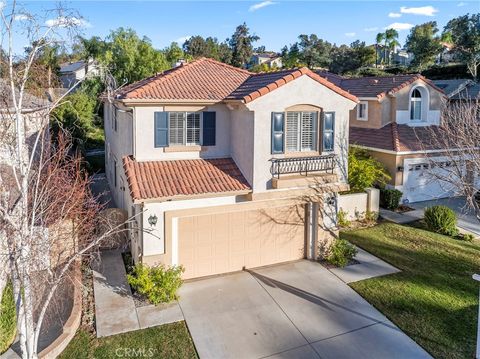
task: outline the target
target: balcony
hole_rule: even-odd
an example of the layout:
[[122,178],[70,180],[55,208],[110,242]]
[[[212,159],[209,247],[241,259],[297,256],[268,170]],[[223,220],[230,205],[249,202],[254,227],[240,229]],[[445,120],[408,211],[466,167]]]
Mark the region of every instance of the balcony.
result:
[[320,185],[337,182],[338,178],[335,172],[336,162],[336,156],[332,153],[331,155],[307,157],[279,158],[271,159],[272,188],[278,188],[300,187],[316,185]]

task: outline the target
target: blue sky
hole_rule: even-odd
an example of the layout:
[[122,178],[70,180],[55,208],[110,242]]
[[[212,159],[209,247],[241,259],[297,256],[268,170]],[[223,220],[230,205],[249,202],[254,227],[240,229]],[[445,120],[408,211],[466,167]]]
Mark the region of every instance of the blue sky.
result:
[[[462,14],[480,12],[480,2],[466,0],[446,1],[304,1],[260,0],[259,1],[71,1],[66,3],[69,7],[77,9],[87,22],[83,31],[86,36],[98,35],[104,38],[110,30],[121,26],[134,28],[138,34],[148,36],[156,48],[163,48],[173,41],[181,41],[190,35],[215,36],[221,41],[230,36],[237,25],[245,21],[250,29],[261,38],[255,45],[265,45],[268,50],[279,51],[283,45],[294,43],[300,33],[314,33],[326,40],[339,44],[348,44],[357,39],[373,43],[376,33],[391,25],[399,29],[401,45],[405,40],[410,26],[435,19],[441,28],[452,18]],[[24,1],[23,4],[34,12],[50,8],[55,2],[41,1]]]

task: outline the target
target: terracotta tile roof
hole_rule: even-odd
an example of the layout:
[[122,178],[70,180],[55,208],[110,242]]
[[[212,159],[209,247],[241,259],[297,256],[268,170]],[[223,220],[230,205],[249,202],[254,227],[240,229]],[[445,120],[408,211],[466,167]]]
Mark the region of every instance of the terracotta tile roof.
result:
[[170,100],[208,100],[221,101],[226,99],[235,100],[251,101],[303,75],[307,75],[332,90],[353,101],[359,101],[356,97],[306,68],[286,70],[266,73],[253,73],[210,59],[202,58],[197,60],[127,86],[117,91],[115,95],[119,99],[147,99]]
[[131,156],[127,156],[122,159],[132,199],[137,200],[167,198],[178,196],[186,196],[226,192],[245,191],[252,190],[234,162],[232,158],[218,159],[205,159],[139,162],[133,160]]
[[350,144],[354,144],[362,146],[398,152],[407,151],[416,151],[442,149],[432,145],[429,140],[432,130],[438,132],[439,126],[413,127],[404,124],[400,125],[396,123],[390,123],[381,128],[377,129],[353,127],[350,127],[350,131],[349,138]]
[[256,99],[276,89],[301,76],[306,75],[335,92],[353,101],[358,102],[357,97],[340,88],[331,82],[305,67],[298,69],[292,69],[272,72],[260,73],[251,76],[241,85],[226,98],[229,99],[240,99],[247,103]]
[[403,88],[420,79],[434,88],[443,93],[442,89],[436,86],[433,82],[419,74],[410,74],[391,76],[370,77],[352,78],[344,78],[338,75],[323,71],[317,71],[318,75],[334,83],[344,90],[360,98],[363,97],[376,97],[380,99],[387,95],[397,92]]

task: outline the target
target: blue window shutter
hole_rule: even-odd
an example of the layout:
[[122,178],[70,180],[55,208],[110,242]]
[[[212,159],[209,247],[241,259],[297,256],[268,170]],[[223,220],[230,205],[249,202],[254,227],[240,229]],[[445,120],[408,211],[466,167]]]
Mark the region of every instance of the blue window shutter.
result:
[[168,112],[154,112],[154,143],[155,147],[168,147]]
[[334,151],[334,139],[335,135],[334,131],[335,127],[335,112],[323,112],[322,131],[323,129],[322,139],[323,151],[328,152]]
[[272,112],[271,140],[271,154],[277,154],[284,153],[284,142],[285,135],[284,137],[285,121],[285,114],[282,112]]
[[202,145],[205,146],[215,146],[216,144],[216,112],[203,112],[203,124]]

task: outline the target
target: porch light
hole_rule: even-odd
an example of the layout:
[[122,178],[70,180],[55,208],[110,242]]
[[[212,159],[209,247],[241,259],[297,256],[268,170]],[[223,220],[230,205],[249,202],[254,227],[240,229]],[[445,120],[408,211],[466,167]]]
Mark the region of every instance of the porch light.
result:
[[398,166],[397,169],[398,172],[403,172],[404,171],[404,167],[402,166]]
[[156,226],[158,218],[157,217],[154,213],[153,215],[150,215],[148,219],[148,224],[149,222],[150,226]]

